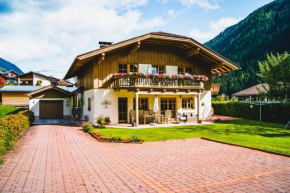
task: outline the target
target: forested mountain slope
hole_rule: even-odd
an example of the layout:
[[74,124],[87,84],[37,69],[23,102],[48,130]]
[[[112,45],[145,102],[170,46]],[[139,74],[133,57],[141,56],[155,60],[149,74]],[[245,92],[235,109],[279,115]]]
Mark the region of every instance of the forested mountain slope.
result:
[[7,71],[12,70],[20,74],[24,74],[23,73],[16,65],[9,62],[1,58],[0,59],[0,69],[6,70]]
[[241,66],[242,70],[230,73],[229,75],[225,76],[214,77],[213,81],[221,83],[221,87],[220,94],[225,93],[229,95],[259,83],[259,78],[255,75],[259,72],[258,61],[265,60],[267,53],[271,53],[275,54],[278,53],[282,54],[286,51],[290,52],[290,0],[276,0],[258,9],[252,13],[246,18],[237,24],[230,27],[208,42],[205,45],[231,60]]

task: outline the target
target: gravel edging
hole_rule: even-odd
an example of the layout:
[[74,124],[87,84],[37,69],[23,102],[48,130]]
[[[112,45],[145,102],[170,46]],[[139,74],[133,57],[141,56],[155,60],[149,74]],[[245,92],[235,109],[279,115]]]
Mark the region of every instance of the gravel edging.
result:
[[276,155],[282,156],[285,157],[290,158],[290,155],[279,153],[269,151],[256,148],[244,146],[243,145],[239,145],[225,142],[223,142],[215,140],[202,137],[201,138],[201,139],[210,141],[219,143],[233,146],[241,147],[249,149],[258,151],[271,154]]

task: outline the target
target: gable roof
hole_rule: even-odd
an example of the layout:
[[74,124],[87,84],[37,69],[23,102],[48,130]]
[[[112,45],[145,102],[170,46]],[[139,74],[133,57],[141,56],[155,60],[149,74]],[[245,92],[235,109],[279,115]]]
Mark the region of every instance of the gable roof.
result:
[[53,77],[54,76],[48,76],[37,72],[31,71],[28,72],[20,75],[17,75],[17,77],[22,77],[28,74],[36,74],[40,76],[44,77],[51,80],[53,79],[57,80],[59,85],[62,86],[67,86],[72,85],[72,83],[68,81]]
[[36,94],[47,90],[52,90],[50,89],[54,90],[64,93],[68,95],[70,95],[78,88],[74,87],[58,86],[48,85],[50,86],[46,86],[35,90],[27,93],[25,95],[29,97]]
[[126,47],[136,43],[140,43],[145,42],[149,43],[153,41],[159,42],[160,44],[165,43],[174,45],[178,46],[186,51],[189,51],[198,48],[200,53],[196,55],[201,55],[200,57],[205,59],[206,57],[211,58],[212,64],[217,66],[212,67],[212,69],[217,69],[217,71],[212,71],[213,74],[226,73],[231,72],[229,71],[241,69],[238,65],[207,47],[193,39],[189,37],[168,33],[162,32],[152,32],[146,34],[129,39],[112,45],[94,50],[77,56],[70,67],[64,78],[65,79],[71,78],[71,77],[75,76],[77,71],[84,66],[86,62],[90,61],[93,58],[99,55],[105,54],[105,53],[113,51],[119,48]]
[[253,95],[257,95],[261,94],[259,92],[259,90],[262,92],[267,92],[264,88],[265,85],[266,89],[270,88],[268,87],[270,86],[266,83],[262,83],[264,84],[259,84],[246,89],[241,91],[234,94],[232,95],[235,96],[242,96]]

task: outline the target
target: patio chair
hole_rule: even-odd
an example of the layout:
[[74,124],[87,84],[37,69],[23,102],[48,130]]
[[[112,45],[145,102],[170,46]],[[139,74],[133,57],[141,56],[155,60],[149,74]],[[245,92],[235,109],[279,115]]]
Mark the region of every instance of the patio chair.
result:
[[185,123],[187,119],[187,118],[183,116],[183,113],[181,109],[180,108],[177,112],[177,120],[179,121],[183,121]]
[[165,121],[166,120],[167,120],[167,124],[170,123],[171,119],[171,110],[167,110],[166,109],[165,114],[163,118],[164,123]]
[[136,120],[136,111],[134,110],[130,110],[129,114],[130,118],[130,123],[137,121]]

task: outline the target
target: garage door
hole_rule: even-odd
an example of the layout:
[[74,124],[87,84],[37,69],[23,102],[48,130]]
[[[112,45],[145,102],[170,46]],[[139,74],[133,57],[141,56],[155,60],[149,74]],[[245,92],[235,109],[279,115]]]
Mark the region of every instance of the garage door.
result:
[[51,101],[40,101],[40,119],[62,119],[63,117],[63,101],[61,100],[53,100]]

